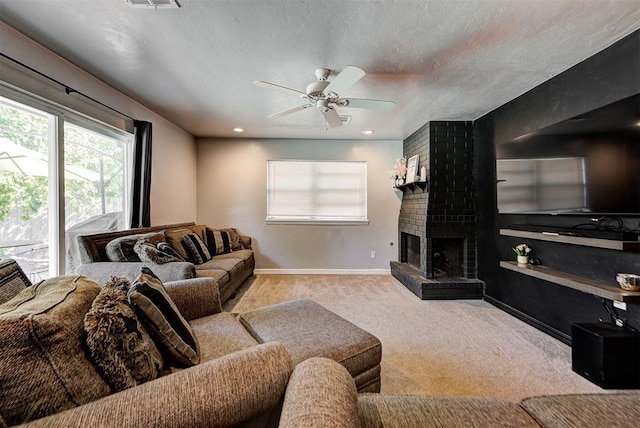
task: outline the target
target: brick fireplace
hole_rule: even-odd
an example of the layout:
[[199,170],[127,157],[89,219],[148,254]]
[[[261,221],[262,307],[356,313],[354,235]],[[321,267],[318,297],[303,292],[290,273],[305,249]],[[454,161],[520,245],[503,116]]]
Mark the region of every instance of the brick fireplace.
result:
[[399,248],[398,261],[391,262],[391,273],[421,299],[453,299],[482,298],[484,284],[476,277],[476,223],[472,184],[473,149],[472,122],[439,122],[428,123],[404,141],[404,155],[408,157],[419,154],[419,165],[427,168],[427,185],[409,185],[402,188],[403,196],[399,219]]

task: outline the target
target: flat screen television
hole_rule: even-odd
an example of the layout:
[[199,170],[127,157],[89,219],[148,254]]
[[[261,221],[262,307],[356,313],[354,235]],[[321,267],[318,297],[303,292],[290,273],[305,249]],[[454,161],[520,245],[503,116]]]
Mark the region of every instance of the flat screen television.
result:
[[621,215],[640,215],[640,93],[609,105],[497,145],[496,150],[497,193],[499,213],[533,213]]

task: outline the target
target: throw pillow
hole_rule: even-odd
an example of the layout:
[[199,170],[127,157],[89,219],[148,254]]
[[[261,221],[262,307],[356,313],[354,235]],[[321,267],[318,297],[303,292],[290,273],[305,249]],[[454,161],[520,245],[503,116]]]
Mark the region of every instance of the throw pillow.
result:
[[0,304],[4,303],[12,298],[26,288],[32,285],[30,280],[29,280],[15,260],[11,259],[6,259],[4,260],[0,260]]
[[229,235],[226,231],[214,229],[207,228],[206,230],[207,242],[210,252],[213,256],[232,252]]
[[195,337],[188,323],[181,314],[167,293],[161,281],[149,268],[145,267],[130,287],[128,294],[128,299],[140,314],[144,325],[154,338],[161,349],[166,352],[167,358],[180,365],[189,366],[199,364],[199,348]]
[[102,373],[104,378],[115,392],[130,388],[156,378],[161,370],[163,365],[162,357],[153,341],[138,319],[134,310],[130,305],[127,298],[127,293],[130,287],[129,281],[125,277],[119,278],[114,277],[103,286],[84,319],[84,328],[87,334],[86,342],[94,362]]
[[141,239],[147,239],[155,245],[159,242],[164,241],[164,235],[160,232],[153,232],[153,233],[130,235],[114,239],[105,246],[105,251],[110,262],[141,262],[140,258],[134,249],[135,244]]
[[0,306],[0,417],[10,426],[46,416],[73,407],[91,402],[111,393],[110,387],[103,379],[85,352],[83,319],[100,290],[99,285],[83,276],[69,275],[48,279],[25,289],[13,298]]
[[177,251],[167,243],[165,242],[161,242],[157,244],[158,251],[159,250],[164,253],[172,256],[182,262],[187,261],[179,255]]
[[[139,257],[142,262],[148,262],[158,264],[163,264],[171,262],[182,261],[182,259],[171,254],[161,251],[157,245],[146,239],[142,239],[137,241],[134,247],[134,251]],[[158,243],[159,246],[162,243]]]
[[209,250],[202,240],[197,234],[193,233],[189,233],[184,235],[182,239],[182,243],[187,250],[190,256],[190,260],[191,260],[196,264],[201,264],[207,261],[211,260],[212,256],[209,251]]
[[165,241],[186,261],[191,261],[189,251],[183,246],[183,236],[189,233],[196,233],[201,239],[205,240],[205,234],[206,226],[202,225],[195,225],[187,228],[164,230]]
[[219,229],[222,231],[227,232],[229,237],[231,250],[232,251],[242,250],[243,246],[240,240],[240,236],[236,229],[234,228],[225,228],[223,229]]

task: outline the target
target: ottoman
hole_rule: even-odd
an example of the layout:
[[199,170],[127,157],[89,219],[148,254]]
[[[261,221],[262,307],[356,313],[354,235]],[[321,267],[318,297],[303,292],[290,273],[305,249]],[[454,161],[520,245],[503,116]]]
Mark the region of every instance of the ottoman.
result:
[[381,344],[376,337],[337,315],[311,300],[296,300],[274,305],[239,314],[238,319],[256,340],[261,343],[276,341],[284,344],[291,356],[294,365],[311,357],[324,357],[329,358],[343,365],[354,379],[359,392],[379,392],[381,384],[380,374]]

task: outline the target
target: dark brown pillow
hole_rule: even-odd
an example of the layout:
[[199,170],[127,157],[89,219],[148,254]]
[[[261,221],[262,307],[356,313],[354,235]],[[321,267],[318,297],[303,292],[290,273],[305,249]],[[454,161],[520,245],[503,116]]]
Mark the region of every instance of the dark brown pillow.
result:
[[157,344],[164,353],[165,357],[182,366],[191,366],[199,363],[199,348],[195,337],[188,323],[181,314],[167,293],[165,287],[157,276],[148,267],[143,267],[141,273],[132,284],[128,293],[129,300],[139,313],[145,326],[152,335]]
[[151,338],[138,319],[134,310],[130,305],[127,298],[127,293],[130,287],[129,281],[125,278],[113,278],[103,286],[84,319],[84,328],[87,334],[86,342],[94,362],[102,374],[104,379],[116,392],[129,388],[156,378],[162,369],[163,363],[162,356]]

